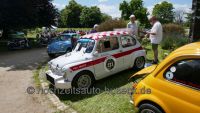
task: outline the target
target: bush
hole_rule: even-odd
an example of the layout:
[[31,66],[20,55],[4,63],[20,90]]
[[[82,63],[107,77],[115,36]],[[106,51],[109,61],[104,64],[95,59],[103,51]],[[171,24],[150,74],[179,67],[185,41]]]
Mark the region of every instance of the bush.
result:
[[189,43],[189,38],[176,38],[172,37],[174,38],[170,37],[165,37],[162,42],[161,45],[162,49],[169,50],[173,50],[186,44]]
[[119,19],[121,20],[115,19],[112,19],[108,20],[104,22],[99,25],[98,30],[99,32],[104,31],[111,31],[115,29],[116,28],[125,28],[126,26],[126,21]]
[[184,37],[185,36],[185,32],[184,27],[183,27],[179,25],[170,23],[171,24],[164,24],[163,27],[163,35],[164,37],[162,38],[171,37],[177,38]]
[[183,27],[179,25],[170,23],[171,24],[164,24],[163,27],[163,40],[161,44],[162,49],[171,50],[173,50],[188,43],[189,43],[189,39],[188,38],[184,38],[186,37],[185,35],[185,31],[184,27]]

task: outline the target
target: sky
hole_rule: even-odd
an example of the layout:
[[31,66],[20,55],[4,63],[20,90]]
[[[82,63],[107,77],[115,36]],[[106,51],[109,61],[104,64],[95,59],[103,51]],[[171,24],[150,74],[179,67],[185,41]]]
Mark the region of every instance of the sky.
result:
[[[102,12],[110,15],[114,18],[116,17],[120,17],[121,13],[119,9],[119,4],[123,2],[125,0],[75,0],[80,4],[86,6],[98,6]],[[191,7],[192,7],[192,0],[165,0],[169,2],[172,3],[175,9],[174,10],[180,9],[181,10],[185,10],[183,11],[189,12]],[[144,6],[149,10],[147,11],[151,14],[153,8],[155,4],[161,3],[163,0],[143,0],[144,2]],[[60,10],[62,9],[68,4],[69,0],[53,0],[53,4]],[[130,1],[131,0],[126,0],[126,1]]]

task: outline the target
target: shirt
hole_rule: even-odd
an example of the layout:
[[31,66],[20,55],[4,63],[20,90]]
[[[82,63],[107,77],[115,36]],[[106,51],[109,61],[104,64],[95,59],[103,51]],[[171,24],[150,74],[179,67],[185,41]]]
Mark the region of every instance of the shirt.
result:
[[151,33],[155,33],[157,35],[154,35],[150,34],[150,39],[152,44],[160,44],[162,40],[163,35],[163,31],[161,23],[158,21],[156,22],[155,22],[151,30]]
[[131,29],[133,34],[137,36],[138,36],[138,27],[136,23],[129,22],[127,25],[128,26],[126,27]]

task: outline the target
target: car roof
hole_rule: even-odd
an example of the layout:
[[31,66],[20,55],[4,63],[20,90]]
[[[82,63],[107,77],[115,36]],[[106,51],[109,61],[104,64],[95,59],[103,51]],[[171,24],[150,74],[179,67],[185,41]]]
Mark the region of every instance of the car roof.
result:
[[129,33],[125,31],[103,31],[105,32],[100,32],[88,34],[81,37],[82,38],[88,38],[96,40],[98,40],[102,38],[104,38],[110,36],[115,36],[124,35],[128,35]]
[[170,54],[174,55],[172,54],[176,55],[174,54],[188,55],[200,55],[200,42],[194,42],[196,43],[191,43],[181,47],[177,49]]

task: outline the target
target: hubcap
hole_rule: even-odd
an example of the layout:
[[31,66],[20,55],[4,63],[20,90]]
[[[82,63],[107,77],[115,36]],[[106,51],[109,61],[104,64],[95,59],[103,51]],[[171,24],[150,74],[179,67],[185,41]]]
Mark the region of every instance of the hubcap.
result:
[[89,88],[91,84],[91,79],[89,75],[83,75],[79,77],[77,85],[78,85],[78,88]]
[[145,62],[143,57],[138,57],[136,60],[136,64],[137,68],[143,68]]
[[143,113],[155,113],[153,110],[149,109],[144,109],[140,112]]

